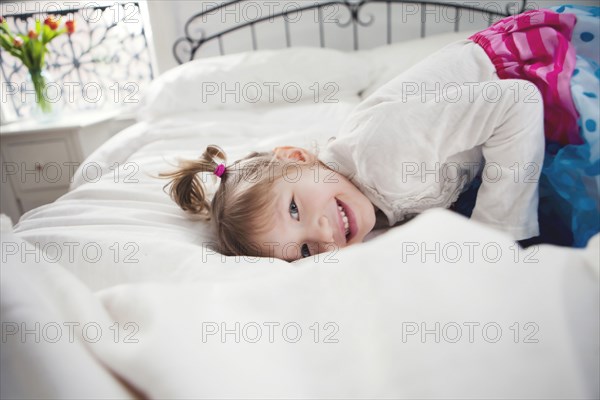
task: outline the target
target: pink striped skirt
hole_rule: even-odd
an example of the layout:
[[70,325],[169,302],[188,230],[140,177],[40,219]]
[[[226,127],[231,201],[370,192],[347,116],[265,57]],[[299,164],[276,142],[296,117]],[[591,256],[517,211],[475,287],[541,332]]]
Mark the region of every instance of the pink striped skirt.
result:
[[571,95],[570,80],[575,68],[576,53],[571,41],[572,34],[576,21],[576,16],[572,14],[559,14],[549,10],[542,9],[529,11],[502,19],[493,25],[469,38],[480,45],[485,51],[495,66],[499,79],[522,79],[530,81],[538,87],[542,94],[544,102],[545,135],[548,140],[564,144],[579,144],[583,142],[579,134],[578,115]]

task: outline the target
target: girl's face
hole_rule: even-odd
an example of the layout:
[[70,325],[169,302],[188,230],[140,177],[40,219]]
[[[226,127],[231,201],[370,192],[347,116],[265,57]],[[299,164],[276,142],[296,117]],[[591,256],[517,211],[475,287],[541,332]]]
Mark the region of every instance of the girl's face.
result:
[[274,184],[275,208],[271,210],[272,220],[270,229],[256,237],[264,255],[290,261],[362,242],[375,225],[375,208],[365,195],[345,177],[318,164],[309,164],[313,160],[305,153],[300,157],[290,157],[302,162],[308,161],[302,166],[288,168],[286,174]]

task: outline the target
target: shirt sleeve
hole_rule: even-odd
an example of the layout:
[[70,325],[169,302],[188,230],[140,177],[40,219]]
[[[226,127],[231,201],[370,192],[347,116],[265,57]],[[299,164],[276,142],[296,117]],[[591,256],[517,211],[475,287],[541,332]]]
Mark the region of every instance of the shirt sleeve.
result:
[[538,215],[537,211],[539,198],[538,189],[543,162],[544,146],[544,122],[543,99],[538,89],[530,82],[522,80],[506,80],[504,84],[511,85],[504,101],[507,105],[501,119],[491,130],[482,147],[482,151],[485,163],[482,173],[482,184],[478,192],[475,206],[471,218],[496,227],[511,234],[516,241],[539,235]]

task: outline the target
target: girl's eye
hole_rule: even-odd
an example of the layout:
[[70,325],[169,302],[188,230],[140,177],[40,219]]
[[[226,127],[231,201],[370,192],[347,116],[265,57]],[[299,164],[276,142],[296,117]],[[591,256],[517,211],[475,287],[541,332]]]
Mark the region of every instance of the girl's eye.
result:
[[298,208],[294,200],[292,198],[289,209],[290,214],[294,219],[299,220],[299,213]]
[[301,248],[301,254],[303,258],[309,257],[311,256],[310,251],[307,244],[303,244]]
[[[292,200],[289,209],[290,214],[294,219],[299,220],[299,210],[293,198]],[[303,244],[301,247],[301,254],[302,258],[310,257],[311,255],[310,251],[307,244]]]

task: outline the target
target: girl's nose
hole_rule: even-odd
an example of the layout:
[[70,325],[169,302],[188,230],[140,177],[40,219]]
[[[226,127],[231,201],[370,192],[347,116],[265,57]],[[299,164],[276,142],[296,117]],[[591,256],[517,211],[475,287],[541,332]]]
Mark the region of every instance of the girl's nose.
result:
[[330,222],[329,224],[329,219],[325,216],[321,216],[318,221],[318,238],[317,238],[319,242],[324,242],[329,243],[334,242],[333,231]]

